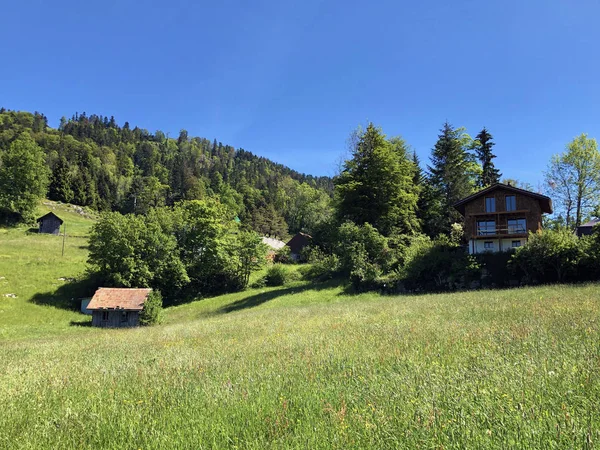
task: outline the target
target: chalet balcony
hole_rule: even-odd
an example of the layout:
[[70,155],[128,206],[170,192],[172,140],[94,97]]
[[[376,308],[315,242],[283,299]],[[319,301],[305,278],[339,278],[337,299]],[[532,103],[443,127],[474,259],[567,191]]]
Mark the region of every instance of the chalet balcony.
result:
[[478,226],[476,230],[476,238],[480,238],[482,239],[486,238],[499,237],[527,237],[528,231],[525,225],[516,225],[514,226],[503,227],[489,226]]

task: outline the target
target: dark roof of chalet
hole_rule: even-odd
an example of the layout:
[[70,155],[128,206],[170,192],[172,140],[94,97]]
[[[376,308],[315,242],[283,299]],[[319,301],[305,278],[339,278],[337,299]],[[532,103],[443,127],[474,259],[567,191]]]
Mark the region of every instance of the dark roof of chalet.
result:
[[501,183],[496,183],[469,196],[461,200],[453,205],[463,216],[465,212],[465,205],[470,202],[480,197],[497,189],[502,189],[526,196],[528,196],[539,200],[542,212],[551,214],[553,211],[551,199],[547,196]]
[[52,212],[50,212],[44,215],[39,218],[38,218],[36,222],[38,222],[38,223],[48,218],[54,217],[59,220],[62,225],[63,221],[62,219],[61,219],[56,215]]
[[593,227],[598,224],[600,224],[600,219],[594,219],[579,226],[578,228],[587,227],[585,228],[589,227],[589,228]]
[[146,288],[99,288],[94,295],[87,308],[90,310],[103,310],[114,309],[130,311],[141,311],[146,300],[152,289]]
[[303,232],[299,232],[295,235],[288,241],[286,245],[290,245],[289,244],[298,240],[301,239],[311,240],[312,238],[313,237]]

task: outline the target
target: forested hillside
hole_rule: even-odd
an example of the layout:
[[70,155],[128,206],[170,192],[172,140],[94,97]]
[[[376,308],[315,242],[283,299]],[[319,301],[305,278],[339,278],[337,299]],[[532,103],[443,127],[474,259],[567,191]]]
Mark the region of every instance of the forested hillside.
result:
[[145,213],[153,207],[174,204],[178,201],[216,197],[246,224],[260,233],[282,237],[301,230],[308,231],[331,213],[330,202],[333,187],[332,178],[305,175],[247,151],[204,138],[188,136],[187,131],[182,130],[177,138],[168,137],[161,130],[153,133],[125,122],[122,126],[116,123],[115,119],[96,115],[76,114],[69,119],[62,118],[58,129],[50,128],[46,117],[41,113],[18,112],[0,109],[0,151],[8,149],[13,142],[28,133],[43,151],[49,172],[45,175],[49,178],[48,197],[53,200],[78,204],[104,211]]

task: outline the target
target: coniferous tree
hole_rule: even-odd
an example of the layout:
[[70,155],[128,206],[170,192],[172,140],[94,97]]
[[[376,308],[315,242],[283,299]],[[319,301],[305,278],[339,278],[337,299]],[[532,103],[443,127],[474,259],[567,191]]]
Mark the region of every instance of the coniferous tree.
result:
[[431,208],[428,227],[429,232],[434,235],[442,233],[448,234],[453,223],[462,222],[462,217],[453,205],[463,198],[471,194],[473,190],[472,168],[473,164],[471,156],[463,145],[462,138],[458,131],[446,122],[432,151],[431,164],[428,168],[430,174],[429,179],[432,191],[430,194],[432,199],[439,201],[439,205]]
[[54,168],[51,178],[48,195],[50,199],[69,203],[73,201],[74,195],[71,185],[71,176],[66,158],[62,156]]
[[395,138],[388,141],[382,131],[371,123],[364,132],[359,134],[351,159],[345,162],[343,170],[335,182],[339,219],[352,221],[360,225],[368,222],[386,236],[393,231],[404,233],[411,233],[419,229],[416,213],[418,191],[413,183],[414,166],[407,156],[406,145],[401,139]]
[[497,156],[492,153],[492,147],[496,144],[492,141],[493,137],[486,129],[485,126],[476,137],[478,144],[475,149],[477,157],[482,165],[482,172],[479,178],[478,183],[479,187],[487,187],[499,182],[502,175],[499,170],[494,167],[493,159]]

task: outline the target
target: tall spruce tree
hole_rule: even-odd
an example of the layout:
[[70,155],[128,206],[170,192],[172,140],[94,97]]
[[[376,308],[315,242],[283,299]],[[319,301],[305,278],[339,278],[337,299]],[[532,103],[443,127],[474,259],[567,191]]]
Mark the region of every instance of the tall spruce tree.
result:
[[475,148],[476,154],[482,166],[482,172],[479,178],[478,183],[479,187],[486,187],[499,182],[502,175],[499,170],[494,167],[493,159],[497,156],[492,153],[492,148],[495,144],[492,140],[493,138],[486,128],[484,127],[476,137],[478,144]]
[[403,233],[411,233],[420,229],[416,214],[418,191],[413,183],[414,167],[407,155],[406,143],[397,137],[387,141],[382,131],[371,123],[364,132],[360,133],[353,150],[352,159],[345,162],[343,170],[335,182],[339,219],[352,221],[360,225],[367,223],[374,225],[384,236],[396,231]]
[[431,165],[428,166],[429,174],[428,178],[431,191],[428,195],[432,203],[428,212],[426,228],[431,235],[448,234],[453,223],[462,222],[462,217],[453,205],[460,200],[473,192],[472,166],[473,166],[472,158],[463,144],[462,135],[446,121],[442,129],[438,139],[432,151],[431,160]]
[[65,157],[61,156],[52,173],[48,195],[50,199],[69,203],[73,201],[74,195],[71,185],[72,181],[68,163]]

